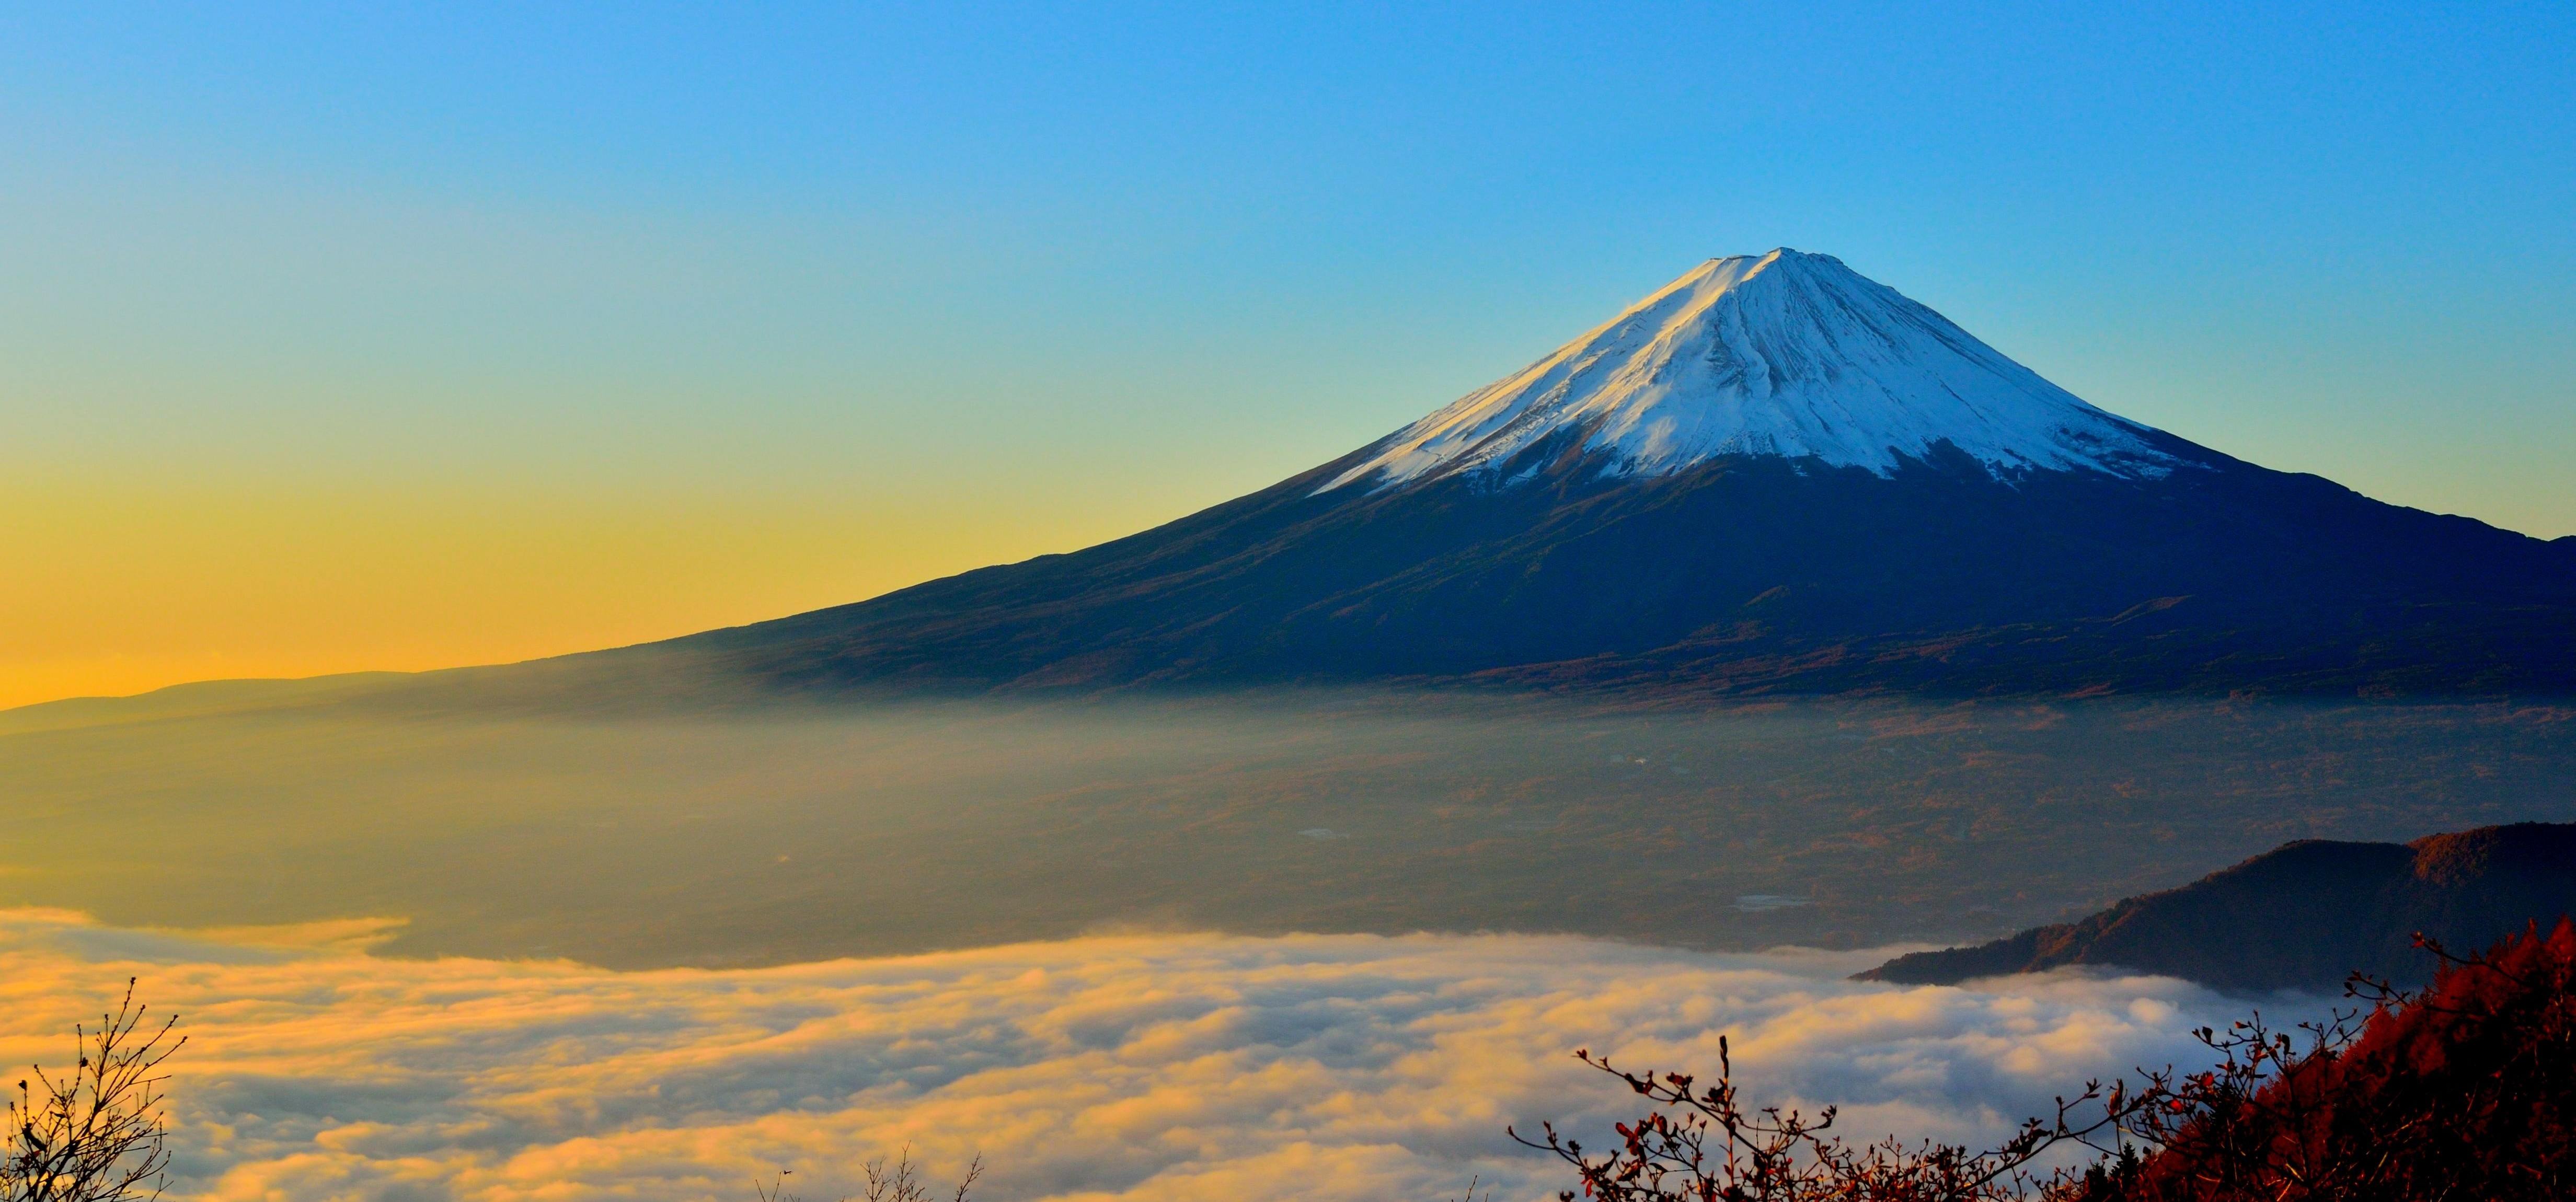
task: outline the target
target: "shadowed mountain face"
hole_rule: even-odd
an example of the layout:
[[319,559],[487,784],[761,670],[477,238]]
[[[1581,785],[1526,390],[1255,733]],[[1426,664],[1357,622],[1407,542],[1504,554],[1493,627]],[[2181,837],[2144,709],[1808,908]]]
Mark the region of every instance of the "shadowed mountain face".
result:
[[1906,984],[1953,984],[1970,979],[2078,965],[2115,967],[2182,977],[2221,988],[2253,990],[2334,986],[2354,971],[2411,985],[2429,979],[2433,959],[2412,945],[2417,931],[2461,952],[2482,949],[2536,921],[2545,931],[2576,908],[2576,825],[2526,823],[2431,836],[2404,845],[2310,840],[2294,842],[2176,890],[2127,899],[2077,923],[2035,928],[1989,944],[1906,955],[1860,977]]
[[1502,684],[1688,693],[1894,689],[1942,694],[2240,690],[2356,694],[2560,691],[2576,686],[2576,539],[2547,543],[2476,522],[2381,504],[2320,478],[2265,470],[2092,408],[1919,305],[1826,257],[1781,251],[1708,263],[1541,361],[1336,462],[1168,525],[1083,551],[967,573],[857,604],[656,646],[701,657],[721,675],[787,690],[1021,691],[1474,677]]
[[[1725,456],[1667,476],[1604,480],[1574,471],[1498,490],[1458,477],[1371,494],[1314,491],[1342,462],[1158,529],[1082,552],[963,574],[867,602],[664,645],[710,654],[724,669],[791,689],[905,686],[1001,690],[1475,676],[1504,682],[1685,690],[1906,690],[1977,692],[2136,690],[2399,692],[2559,690],[2576,684],[2576,551],[2460,519],[2383,505],[2315,477],[2280,474],[2159,437],[2196,466],[2150,481],[2060,471],[2001,481],[1958,459],[1908,463],[1888,475],[1761,456]],[[1529,450],[1541,463],[1573,447]]]

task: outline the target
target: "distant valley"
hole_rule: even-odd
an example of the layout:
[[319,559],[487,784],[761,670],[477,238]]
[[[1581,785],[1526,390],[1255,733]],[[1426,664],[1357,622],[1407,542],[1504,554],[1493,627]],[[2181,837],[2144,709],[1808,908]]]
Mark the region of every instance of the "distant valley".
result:
[[2378,840],[2565,814],[2576,772],[2576,720],[2551,705],[2241,702],[2170,699],[1947,703],[1881,698],[1678,707],[1414,692],[1282,691],[1171,699],[788,703],[556,714],[398,676],[240,685],[14,711],[0,727],[0,807],[53,837],[0,853],[0,903],[73,907],[131,926],[232,927],[371,917],[397,919],[383,952],[567,957],[618,967],[754,964],[983,945],[1120,928],[1356,932],[1432,930],[1568,932],[1715,949],[1983,940],[2179,884],[2295,838]]

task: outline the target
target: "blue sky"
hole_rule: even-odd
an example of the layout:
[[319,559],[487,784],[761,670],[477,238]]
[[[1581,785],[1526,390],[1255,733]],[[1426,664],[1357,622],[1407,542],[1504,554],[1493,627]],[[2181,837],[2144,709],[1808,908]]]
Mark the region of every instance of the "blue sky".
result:
[[[71,515],[80,545],[109,547],[45,598],[0,599],[22,625],[134,586],[161,511],[226,512],[242,580],[422,539],[530,632],[455,658],[583,646],[844,600],[948,570],[1095,541],[1249,490],[1348,449],[1531,359],[1704,257],[1786,245],[1843,256],[2094,402],[2260,463],[2327,474],[2379,497],[2554,536],[2576,528],[2576,5],[2477,6],[1754,6],[731,6],[9,7],[0,25],[0,455],[16,504]],[[600,579],[716,574],[672,609],[584,615],[597,597],[474,549],[496,521],[597,552]],[[672,562],[678,527],[764,532],[800,555]],[[201,592],[261,609],[211,567]],[[98,493],[155,500],[83,519]],[[315,533],[316,511],[380,515]],[[62,557],[26,539],[0,556]],[[409,667],[447,652],[384,652]]]

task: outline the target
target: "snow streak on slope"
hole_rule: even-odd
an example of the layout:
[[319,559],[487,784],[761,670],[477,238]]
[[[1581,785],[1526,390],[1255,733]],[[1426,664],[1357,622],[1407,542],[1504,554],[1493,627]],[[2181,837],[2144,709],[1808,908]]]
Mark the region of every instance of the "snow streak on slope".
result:
[[2133,478],[2165,475],[2176,461],[2141,438],[2147,428],[2095,408],[1991,348],[1938,314],[1850,270],[1835,258],[1783,250],[1711,260],[1530,367],[1447,406],[1390,437],[1370,459],[1330,481],[1319,492],[1370,478],[1380,488],[1434,475],[1494,471],[1513,455],[1561,433],[1574,436],[1602,475],[1655,475],[1733,453],[1808,458],[1885,474],[1947,442],[2001,478],[2031,470],[2089,470]]

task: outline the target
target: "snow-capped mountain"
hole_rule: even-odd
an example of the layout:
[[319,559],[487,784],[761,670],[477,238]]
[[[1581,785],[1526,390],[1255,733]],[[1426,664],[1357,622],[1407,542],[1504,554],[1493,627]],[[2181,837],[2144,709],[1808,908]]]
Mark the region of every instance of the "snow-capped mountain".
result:
[[1161,527],[1078,552],[970,572],[857,604],[605,655],[633,680],[648,656],[679,656],[721,676],[787,690],[1088,690],[1297,681],[1468,679],[1520,686],[1691,692],[1875,689],[1986,692],[2165,690],[2344,692],[2576,691],[2576,539],[2550,544],[2468,520],[2385,505],[2315,477],[2273,472],[2091,407],[1916,303],[1824,256],[1784,250],[1707,262],[1535,364],[1329,464]]
[[1930,309],[1854,272],[1833,257],[1780,248],[1763,255],[1712,259],[1532,365],[1469,395],[1400,431],[1318,491],[1362,483],[1377,489],[1438,475],[1492,476],[1519,452],[1554,438],[1571,437],[1605,474],[1667,474],[1726,455],[1774,455],[1865,468],[1883,477],[1945,442],[2000,477],[2031,470],[2088,470],[2129,477],[2161,476],[2176,461],[2147,441],[2148,429],[2095,408],[1996,351]]

